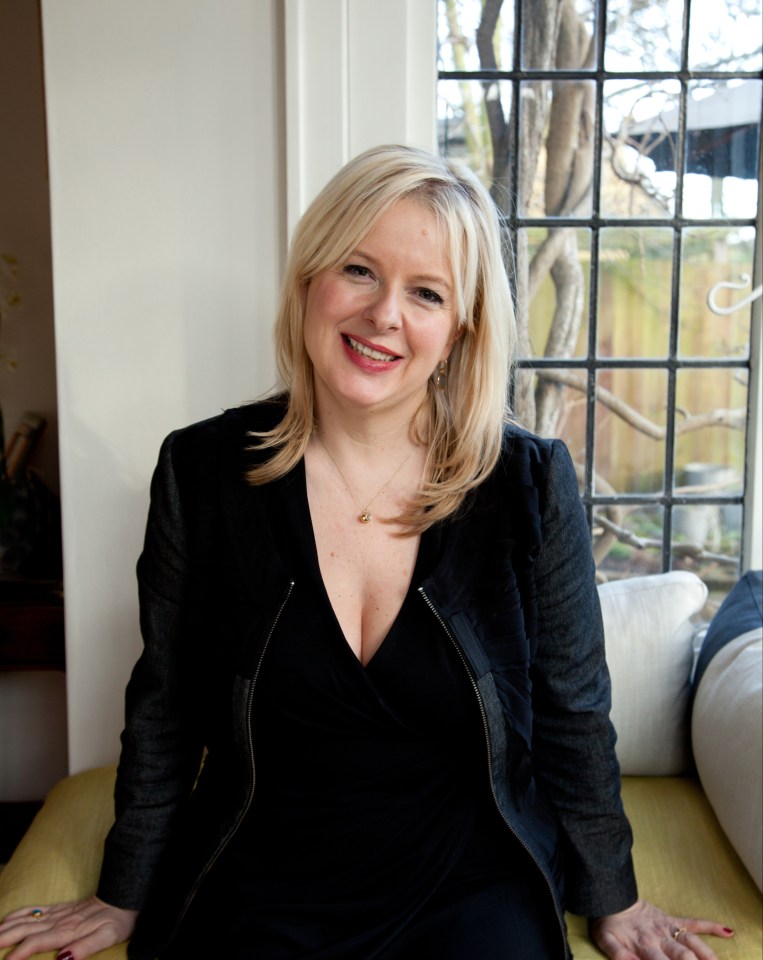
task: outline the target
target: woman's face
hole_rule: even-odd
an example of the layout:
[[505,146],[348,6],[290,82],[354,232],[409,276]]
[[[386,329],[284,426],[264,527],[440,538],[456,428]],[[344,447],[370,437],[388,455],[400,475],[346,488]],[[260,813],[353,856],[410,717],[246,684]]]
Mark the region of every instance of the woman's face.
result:
[[318,410],[323,411],[336,404],[341,409],[372,411],[396,410],[412,418],[426,396],[427,382],[441,361],[448,358],[455,335],[454,278],[435,216],[415,200],[405,199],[394,204],[348,257],[335,268],[324,270],[311,280],[307,290],[304,325],[305,346],[313,366]]

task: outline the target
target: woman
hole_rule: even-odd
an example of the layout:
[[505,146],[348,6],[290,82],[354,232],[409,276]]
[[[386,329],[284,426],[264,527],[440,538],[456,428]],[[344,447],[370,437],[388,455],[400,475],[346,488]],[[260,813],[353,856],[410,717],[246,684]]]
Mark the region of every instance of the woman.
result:
[[145,649],[130,680],[116,797],[117,821],[108,838],[98,895],[80,904],[17,911],[0,928],[0,944],[19,943],[8,960],[22,960],[43,949],[60,949],[59,960],[78,960],[127,937],[134,960],[172,960],[190,952],[229,958],[359,960],[566,958],[563,908],[590,916],[593,939],[611,958],[715,957],[696,934],[731,935],[719,924],[670,917],[637,898],[608,711],[609,689],[589,541],[571,462],[562,443],[540,440],[509,423],[505,390],[515,340],[496,211],[473,174],[418,150],[392,146],[368,151],[341,170],[307,211],[293,240],[277,327],[278,362],[286,393],[179,431],[165,441],[155,475],[145,547],[138,568]]

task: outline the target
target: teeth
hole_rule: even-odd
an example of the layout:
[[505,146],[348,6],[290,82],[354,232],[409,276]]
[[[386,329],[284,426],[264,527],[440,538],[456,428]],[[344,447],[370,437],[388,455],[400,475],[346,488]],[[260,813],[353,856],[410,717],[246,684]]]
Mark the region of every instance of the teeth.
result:
[[346,335],[346,340],[353,350],[361,355],[373,360],[389,362],[397,358],[389,353],[384,353],[373,349],[359,342]]

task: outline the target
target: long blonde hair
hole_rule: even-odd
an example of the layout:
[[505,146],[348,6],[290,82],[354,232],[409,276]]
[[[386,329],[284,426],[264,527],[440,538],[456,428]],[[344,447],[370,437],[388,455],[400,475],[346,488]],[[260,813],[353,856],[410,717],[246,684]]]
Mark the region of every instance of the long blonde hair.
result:
[[288,395],[287,411],[275,429],[257,435],[259,449],[274,449],[271,457],[250,470],[248,477],[253,484],[267,483],[288,473],[303,456],[314,425],[314,391],[312,366],[305,348],[303,335],[306,289],[312,278],[324,270],[335,268],[360,244],[387,210],[400,199],[413,199],[434,214],[444,237],[454,279],[458,336],[449,357],[447,387],[442,390],[430,379],[427,398],[413,425],[414,439],[428,448],[423,484],[402,515],[394,519],[414,534],[457,512],[467,493],[487,477],[499,458],[503,424],[509,419],[508,386],[516,340],[513,306],[504,262],[498,214],[491,197],[473,173],[461,165],[414,148],[388,144],[364,152],[341,169],[313,201],[296,228],[287,263],[275,333],[278,370]]

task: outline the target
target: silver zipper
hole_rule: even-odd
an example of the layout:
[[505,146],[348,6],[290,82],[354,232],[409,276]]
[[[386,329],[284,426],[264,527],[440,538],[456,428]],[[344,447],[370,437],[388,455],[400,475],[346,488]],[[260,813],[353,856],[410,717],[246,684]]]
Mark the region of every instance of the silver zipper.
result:
[[569,946],[565,929],[565,925],[559,911],[553,885],[543,866],[533,852],[516,832],[503,812],[498,802],[494,787],[489,725],[483,700],[471,669],[461,648],[437,609],[426,593],[423,587],[419,587],[418,591],[453,645],[462,664],[476,697],[481,715],[485,739],[487,758],[487,764],[491,794],[496,810],[507,828],[512,835],[527,853],[540,872],[546,883],[550,893],[562,940],[566,955],[569,955]]
[[254,799],[256,775],[252,727],[251,723],[254,691],[266,650],[296,582],[291,581],[272,623],[261,650],[251,682],[246,704],[246,724],[250,779],[247,797],[244,805],[240,810],[232,826],[204,867],[187,896],[173,928],[173,936],[182,921],[198,891],[201,884],[219,858],[224,852],[235,835],[249,810]]

